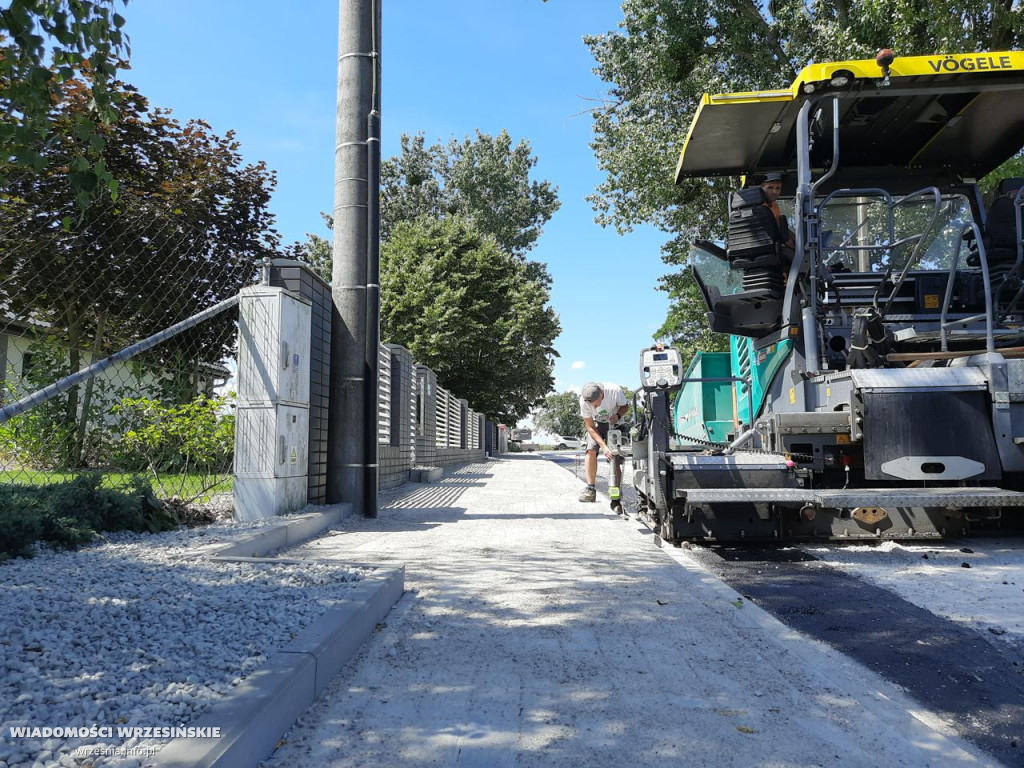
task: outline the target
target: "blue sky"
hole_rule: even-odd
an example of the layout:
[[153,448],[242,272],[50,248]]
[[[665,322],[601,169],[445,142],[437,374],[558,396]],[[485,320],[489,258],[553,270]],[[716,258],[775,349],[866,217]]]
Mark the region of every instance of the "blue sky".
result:
[[[589,145],[593,123],[584,110],[607,89],[592,72],[594,64],[582,35],[613,30],[621,18],[619,2],[606,0],[383,0],[383,154],[397,154],[400,134],[423,132],[428,143],[507,129],[514,140],[527,139],[539,161],[533,174],[558,186],[562,203],[530,257],[547,263],[553,279],[552,302],[562,324],[555,375],[557,391],[579,387],[590,379],[636,386],[639,350],[649,344],[667,309],[667,296],[654,288],[664,270],[658,251],[666,236],[649,228],[622,237],[594,223],[594,212],[584,198],[603,179]],[[265,160],[278,174],[278,187],[271,206],[284,242],[304,239],[306,231],[326,235],[319,213],[332,210],[338,19],[338,0],[300,0],[294,3],[264,0],[132,0],[123,11],[131,41],[131,70],[123,75],[157,106],[171,109],[177,119],[202,118],[219,133],[234,129],[247,162]]]

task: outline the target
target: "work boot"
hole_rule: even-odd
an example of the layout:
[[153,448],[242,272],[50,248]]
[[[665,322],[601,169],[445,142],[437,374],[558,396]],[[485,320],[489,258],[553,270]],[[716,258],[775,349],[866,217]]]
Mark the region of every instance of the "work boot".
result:
[[596,488],[592,485],[588,485],[579,496],[578,500],[581,502],[596,502]]

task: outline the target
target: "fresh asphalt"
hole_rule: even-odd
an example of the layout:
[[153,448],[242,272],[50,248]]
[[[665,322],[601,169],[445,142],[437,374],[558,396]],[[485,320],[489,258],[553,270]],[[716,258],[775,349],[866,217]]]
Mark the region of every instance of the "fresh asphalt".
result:
[[[1024,765],[1024,647],[1008,651],[1005,644],[991,643],[984,635],[920,608],[887,590],[839,570],[795,547],[721,546],[693,546],[688,553],[735,590],[791,628],[827,644],[904,689],[918,702],[952,722],[957,732],[1006,765]],[[572,453],[554,452],[543,456],[582,477],[582,458]],[[607,493],[607,462],[602,458],[598,473],[598,488]],[[633,487],[623,488],[627,503],[636,504]],[[608,503],[601,495],[597,503]]]

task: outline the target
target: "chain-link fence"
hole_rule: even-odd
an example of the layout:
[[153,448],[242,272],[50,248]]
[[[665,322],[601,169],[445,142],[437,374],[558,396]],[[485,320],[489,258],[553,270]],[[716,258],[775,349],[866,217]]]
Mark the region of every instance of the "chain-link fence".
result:
[[[229,383],[236,336],[237,311],[227,301],[253,280],[256,264],[250,243],[230,248],[230,233],[206,223],[197,227],[186,206],[137,196],[114,200],[106,196],[82,210],[74,201],[36,182],[29,190],[9,189],[0,198],[0,409],[0,484],[28,487],[58,484],[87,472],[101,472],[104,487],[136,487],[141,476],[159,496],[194,504],[231,490],[234,408]],[[63,379],[62,391],[28,409],[13,406]],[[101,372],[69,381],[64,378],[116,354]],[[122,353],[126,350],[155,335],[160,341],[130,357]],[[172,335],[165,331],[205,312],[203,319]],[[224,303],[225,311],[208,311]]]

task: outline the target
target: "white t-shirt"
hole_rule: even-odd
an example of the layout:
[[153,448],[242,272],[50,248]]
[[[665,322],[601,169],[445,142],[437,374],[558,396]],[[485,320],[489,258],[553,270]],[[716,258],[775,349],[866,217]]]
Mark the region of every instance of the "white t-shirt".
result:
[[586,402],[581,396],[579,400],[581,415],[584,419],[589,418],[593,419],[596,423],[608,421],[610,416],[615,413],[623,406],[627,404],[624,392],[618,385],[611,383],[600,383],[604,394],[599,406]]

